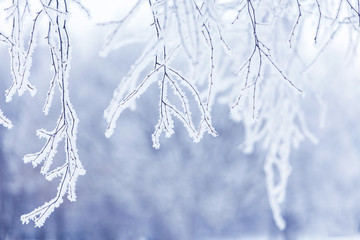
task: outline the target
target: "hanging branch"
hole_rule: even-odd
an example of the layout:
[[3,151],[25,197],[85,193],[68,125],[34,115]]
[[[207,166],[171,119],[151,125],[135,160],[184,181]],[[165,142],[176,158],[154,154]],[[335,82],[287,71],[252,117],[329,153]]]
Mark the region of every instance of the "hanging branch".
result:
[[[10,102],[13,96],[16,92],[20,95],[23,95],[25,91],[29,91],[32,96],[35,95],[36,91],[35,87],[30,84],[28,80],[30,74],[30,70],[32,62],[32,54],[36,46],[35,31],[39,16],[41,12],[38,12],[33,20],[28,44],[26,47],[23,43],[23,31],[22,27],[26,11],[29,10],[29,5],[27,0],[22,2],[13,0],[11,6],[5,9],[8,13],[7,19],[10,19],[12,23],[12,28],[10,36],[0,32],[0,41],[8,45],[11,66],[10,67],[13,80],[11,86],[5,91],[6,102]],[[0,109],[0,124],[9,129],[13,127],[11,122]]]
[[11,129],[13,126],[11,122],[3,113],[1,109],[0,110],[0,124],[9,129]]
[[[191,138],[196,142],[200,140],[206,131],[213,136],[218,136],[215,130],[212,126],[210,114],[213,95],[214,76],[214,57],[213,32],[210,28],[210,17],[208,4],[212,4],[205,1],[198,5],[196,1],[186,1],[182,2],[172,1],[155,1],[149,0],[148,5],[151,11],[152,21],[151,25],[154,29],[155,34],[151,37],[142,54],[132,67],[128,74],[124,77],[121,83],[116,90],[113,98],[109,106],[105,111],[104,115],[109,124],[105,132],[105,136],[109,137],[113,134],[116,124],[116,122],[122,111],[131,106],[135,101],[139,97],[143,94],[152,83],[158,82],[160,91],[159,114],[159,119],[152,137],[153,147],[158,148],[160,147],[159,139],[163,131],[168,138],[174,133],[173,116],[177,117],[183,124],[187,130]],[[201,97],[201,93],[196,85],[197,79],[191,79],[183,74],[171,63],[173,59],[173,53],[181,51],[185,55],[189,63],[189,69],[196,69],[202,54],[201,41],[207,42],[210,62],[208,81],[208,92],[205,100]],[[192,118],[188,98],[185,93],[185,89],[191,92],[197,104],[201,117],[198,127],[195,127]],[[106,39],[105,46],[111,48],[110,44],[120,27],[124,25],[128,16],[139,8],[141,4],[139,0],[130,11],[122,20],[112,22],[117,24],[114,29]],[[168,97],[169,85],[180,101],[182,110],[172,102]],[[141,72],[152,63],[153,62],[154,67],[138,85],[133,86],[134,82],[137,82],[140,77]],[[222,42],[226,44],[222,37],[219,27],[213,29],[218,31]],[[169,27],[169,22],[175,20],[175,26]],[[204,38],[200,39],[201,34]]]
[[[26,48],[23,43],[23,27],[25,19],[31,14],[29,6],[28,0],[13,0],[12,6],[6,9],[10,13],[8,18],[12,20],[12,29],[10,37],[0,32],[0,40],[8,44],[11,62],[11,70],[13,77],[13,82],[10,88],[6,92],[6,101],[10,101],[16,92],[21,96],[27,89],[33,96],[36,90],[28,81],[32,59],[32,54],[36,45],[36,32],[38,23],[43,15],[46,17],[49,25],[47,37],[46,37],[50,53],[54,75],[51,81],[44,108],[44,112],[47,116],[52,101],[55,87],[57,85],[60,91],[62,109],[55,128],[52,132],[41,129],[36,132],[40,138],[45,138],[46,142],[43,148],[38,152],[34,154],[29,154],[24,157],[25,164],[31,162],[35,168],[38,164],[42,164],[41,172],[49,181],[56,177],[62,177],[58,187],[56,197],[29,213],[21,216],[21,221],[28,224],[30,220],[35,221],[35,226],[41,227],[52,212],[63,202],[63,197],[67,193],[69,201],[76,201],[75,189],[77,176],[86,174],[78,157],[76,142],[77,134],[78,119],[69,98],[68,81],[70,66],[70,41],[67,28],[68,5],[67,0],[48,0],[46,4],[41,0],[39,1],[42,7],[35,15],[31,26],[29,40]],[[65,152],[66,160],[63,165],[54,169],[51,169],[52,162],[57,150],[58,145],[63,139],[65,143]],[[0,123],[10,128],[12,126],[10,121],[0,112]],[[70,0],[79,6],[84,8],[80,2],[76,0]]]
[[6,102],[11,102],[13,95],[17,92],[20,96],[24,94],[25,91],[29,91],[32,96],[35,95],[36,91],[35,87],[30,84],[28,80],[30,75],[30,70],[32,63],[32,55],[36,46],[35,32],[37,28],[36,27],[41,11],[37,13],[33,21],[30,33],[29,41],[27,47],[23,43],[23,31],[22,26],[24,25],[25,13],[29,6],[28,1],[13,0],[11,6],[5,10],[9,12],[8,19],[11,19],[12,23],[12,28],[11,35],[8,37],[3,34],[0,34],[7,43],[8,43],[11,67],[11,72],[13,79],[11,86],[6,90]]
[[[240,68],[239,73],[246,68],[246,74],[244,84],[235,102],[230,109],[233,109],[238,106],[243,95],[243,91],[251,88],[253,89],[252,100],[252,117],[255,118],[256,100],[256,96],[257,84],[261,76],[261,72],[263,67],[263,58],[267,59],[272,66],[281,76],[285,80],[294,88],[299,92],[302,93],[302,90],[297,87],[283,72],[275,63],[271,57],[270,50],[258,37],[257,28],[256,12],[251,0],[247,0],[247,11],[251,26],[254,44],[253,49],[250,55],[243,65]],[[257,70],[253,77],[251,73],[254,62],[257,66]],[[250,84],[249,81],[250,77],[254,79]]]
[[292,29],[289,40],[288,39],[290,48],[292,47],[292,39],[295,35],[295,31],[300,21],[301,15],[302,17],[301,6],[299,0],[295,0],[297,1],[298,15],[295,23]]

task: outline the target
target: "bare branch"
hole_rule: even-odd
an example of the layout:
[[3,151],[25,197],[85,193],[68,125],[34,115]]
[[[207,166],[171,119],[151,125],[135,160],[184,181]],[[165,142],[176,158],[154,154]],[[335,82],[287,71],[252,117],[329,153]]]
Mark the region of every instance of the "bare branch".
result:
[[314,39],[315,45],[317,42],[317,40],[320,27],[321,20],[322,14],[320,5],[318,1],[319,0],[315,0],[316,2],[317,7],[319,15],[318,18],[318,22],[315,35]]

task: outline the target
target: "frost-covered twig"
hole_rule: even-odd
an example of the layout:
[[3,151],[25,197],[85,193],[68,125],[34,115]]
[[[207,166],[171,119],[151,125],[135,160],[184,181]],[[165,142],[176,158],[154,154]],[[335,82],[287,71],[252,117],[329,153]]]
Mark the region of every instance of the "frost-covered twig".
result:
[[[275,30],[277,26],[266,23],[259,23],[258,20],[265,16],[273,14],[274,18],[272,21],[276,22],[277,18],[285,13],[272,13],[273,9],[266,9],[266,11],[258,12],[259,7],[253,3],[258,1],[247,0],[246,4],[247,8],[246,13],[243,7],[235,19],[240,21],[233,22],[233,25],[243,23],[239,20],[249,20],[251,37],[250,41],[252,42],[250,55],[241,66],[238,72],[243,74],[244,78],[236,99],[231,105],[231,109],[234,119],[242,121],[245,131],[245,139],[242,150],[246,153],[252,153],[257,143],[263,147],[265,158],[264,170],[265,172],[269,203],[272,210],[274,220],[279,229],[283,230],[286,225],[282,212],[282,204],[285,200],[286,188],[289,175],[291,173],[290,156],[292,149],[296,148],[305,136],[315,141],[313,136],[309,133],[303,120],[301,111],[298,102],[301,95],[296,93],[302,93],[302,90],[293,83],[285,74],[284,69],[279,67],[275,60],[277,56],[276,42],[270,48],[264,43],[268,41],[269,36],[263,35],[263,31],[258,29],[270,28],[269,32],[276,35]],[[300,1],[295,2],[298,11],[295,23],[288,39],[292,51],[296,51],[296,47],[292,46],[292,39],[295,35],[295,31],[298,26],[300,18],[302,15]],[[281,6],[282,11],[286,11],[287,7]],[[275,78],[277,74],[281,80]],[[271,55],[270,52],[275,52],[275,55]],[[269,24],[273,28],[266,26]]]
[[[76,143],[78,120],[74,109],[70,101],[68,87],[68,80],[70,68],[70,42],[67,27],[68,4],[67,0],[38,0],[40,7],[34,14],[27,46],[23,44],[25,24],[26,18],[31,17],[33,12],[30,8],[28,0],[13,0],[11,6],[6,10],[10,13],[8,19],[12,19],[12,29],[9,37],[2,33],[0,34],[1,40],[8,43],[11,62],[11,70],[13,77],[13,83],[10,88],[6,91],[6,100],[10,101],[16,92],[21,96],[27,89],[32,95],[35,94],[35,89],[28,81],[32,59],[32,54],[36,45],[36,33],[40,19],[45,16],[48,21],[48,32],[46,37],[50,53],[52,68],[54,73],[43,109],[47,115],[52,101],[55,87],[58,86],[60,91],[62,110],[54,131],[38,130],[38,136],[47,140],[44,146],[39,152],[33,154],[29,154],[24,157],[25,163],[31,162],[35,168],[38,164],[43,164],[40,172],[44,175],[49,181],[56,177],[61,177],[61,179],[56,197],[30,213],[21,216],[21,221],[28,224],[30,220],[35,221],[35,226],[41,227],[49,215],[62,203],[64,196],[67,192],[69,201],[76,201],[75,189],[77,176],[86,174],[84,170],[78,156]],[[57,151],[58,143],[64,139],[65,144],[65,148],[66,162],[60,167],[51,169],[53,159]],[[12,126],[10,121],[0,111],[0,123],[10,128]],[[83,8],[83,5],[77,0],[71,1]]]
[[[252,115],[255,119],[256,99],[256,95],[257,85],[259,80],[261,76],[261,72],[263,69],[263,58],[269,61],[272,66],[281,76],[285,80],[300,93],[303,91],[297,87],[283,72],[277,65],[272,58],[270,53],[270,49],[259,39],[257,29],[257,24],[256,11],[253,4],[251,0],[247,0],[247,10],[248,16],[250,21],[254,44],[253,49],[250,55],[238,72],[240,72],[244,69],[246,69],[246,74],[244,84],[235,102],[232,106],[232,109],[238,106],[241,99],[243,95],[243,91],[251,88],[253,89],[252,102]],[[251,73],[254,63],[257,68],[253,77],[254,80],[250,83],[249,82],[252,73]],[[257,62],[253,63],[255,62],[257,58]]]
[[[218,22],[219,18],[214,7],[214,3],[207,1],[174,1],[170,0],[160,1],[137,1],[131,10],[119,21],[112,21],[116,26],[106,39],[104,52],[112,48],[111,43],[119,29],[126,24],[128,17],[134,13],[143,4],[148,4],[151,15],[150,21],[154,31],[147,37],[148,41],[141,56],[137,60],[116,90],[109,106],[105,111],[104,115],[109,124],[105,132],[106,137],[112,136],[118,118],[122,111],[134,104],[135,100],[145,92],[151,83],[158,82],[160,91],[159,114],[159,119],[152,137],[154,147],[158,148],[160,144],[159,140],[161,133],[165,131],[167,137],[174,133],[172,116],[177,117],[184,125],[195,142],[199,141],[206,131],[213,136],[217,134],[211,123],[211,107],[215,93],[214,86],[215,50],[213,42],[216,38],[229,50],[221,32]],[[205,98],[199,86],[201,82],[198,77],[199,73],[199,63],[204,62],[204,58],[209,59],[207,82],[207,93]],[[187,91],[192,93],[201,115],[199,124],[196,128],[191,114],[191,107],[188,100]],[[186,70],[189,74],[184,74],[173,62],[175,58],[173,54],[184,56],[187,61]],[[168,97],[169,85],[173,91],[173,95],[177,96],[180,101],[181,107],[171,103],[172,100]],[[151,65],[152,62],[155,66],[138,84],[134,85],[141,77],[141,72]]]
[[0,124],[3,125],[3,126],[9,128],[10,130],[13,126],[11,122],[3,113],[1,109],[0,110]]
[[280,81],[276,82],[261,82],[262,87],[259,96],[267,96],[258,99],[259,110],[261,117],[255,124],[251,118],[247,117],[244,112],[233,112],[235,117],[240,117],[245,128],[245,140],[242,146],[245,153],[252,153],[256,144],[260,144],[265,154],[265,162],[264,167],[269,203],[273,213],[273,217],[276,224],[282,231],[285,228],[286,224],[282,214],[282,204],[285,199],[286,190],[288,178],[291,172],[290,157],[291,150],[298,148],[300,143],[307,138],[316,144],[317,140],[309,131],[300,108],[299,101],[300,95],[289,92],[285,84]]
[[11,19],[12,23],[12,28],[10,36],[6,36],[3,34],[1,34],[8,44],[9,48],[10,59],[11,67],[11,72],[13,79],[13,81],[10,87],[6,92],[6,100],[7,102],[11,101],[13,96],[17,91],[19,95],[22,95],[25,91],[29,91],[32,96],[36,93],[36,88],[29,83],[30,70],[32,62],[32,55],[34,50],[36,46],[36,27],[41,11],[36,14],[33,20],[29,39],[27,46],[24,45],[23,40],[23,25],[25,20],[25,16],[26,10],[29,6],[28,1],[13,0],[11,7],[7,8],[7,10],[9,13],[8,19]]
[[317,7],[319,15],[318,16],[318,21],[315,35],[314,39],[315,45],[317,42],[318,36],[321,22],[322,14],[321,8],[318,0],[315,0],[316,2]]

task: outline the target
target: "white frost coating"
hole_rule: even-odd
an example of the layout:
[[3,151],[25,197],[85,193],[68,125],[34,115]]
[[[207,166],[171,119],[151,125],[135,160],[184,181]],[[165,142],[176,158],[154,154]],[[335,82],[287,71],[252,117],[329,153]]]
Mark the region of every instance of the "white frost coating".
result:
[[10,130],[13,126],[11,122],[3,113],[1,109],[0,110],[0,124],[4,125],[2,126],[9,128]]
[[156,68],[149,73],[142,81],[137,87],[133,87],[134,83],[140,76],[144,69],[148,67],[151,64],[153,55],[156,51],[158,47],[158,43],[152,43],[150,42],[143,53],[132,67],[128,74],[124,77],[114,93],[113,99],[107,108],[104,112],[104,116],[108,123],[108,126],[105,132],[105,136],[109,138],[113,133],[116,126],[116,122],[120,115],[122,111],[131,106],[137,98],[139,98],[147,89],[152,83],[156,81],[156,74],[160,68]]
[[291,172],[291,168],[289,162],[289,157],[291,149],[290,143],[288,140],[286,143],[284,136],[279,136],[278,143],[274,138],[268,151],[264,168],[266,175],[266,182],[268,194],[269,203],[273,213],[273,217],[277,226],[281,230],[285,229],[286,224],[282,216],[280,205],[284,202],[285,198],[286,188],[287,184],[287,180]]
[[[11,73],[13,78],[13,82],[9,88],[5,91],[6,98],[6,102],[11,102],[13,95],[17,92],[19,96],[23,95],[25,91],[29,91],[32,97],[36,94],[36,88],[29,83],[30,71],[32,63],[32,55],[36,46],[36,28],[41,12],[39,12],[33,16],[33,19],[31,27],[30,34],[27,46],[24,45],[23,36],[24,36],[23,27],[25,19],[24,15],[21,10],[28,7],[26,1],[17,1],[13,6],[14,10],[10,10],[13,8],[8,9],[9,13],[9,19],[12,19],[13,23],[13,26],[10,37],[5,37],[7,41],[9,47],[9,51],[11,67]],[[5,36],[4,33],[0,35]]]
[[57,195],[50,201],[45,203],[41,206],[35,209],[31,212],[27,214],[21,215],[21,220],[23,224],[29,224],[30,220],[34,221],[36,227],[42,227],[47,219],[54,210],[62,204],[64,196],[67,192],[69,201],[76,201],[75,187],[77,178],[80,175],[84,175],[85,173],[84,169],[76,171],[71,171],[71,166],[67,165],[69,166],[64,166],[58,169],[58,176],[62,175],[61,181],[57,189]]
[[[217,91],[213,87],[215,80],[214,75],[216,51],[223,51],[224,44],[230,50],[223,37],[220,29],[222,18],[228,10],[225,6],[207,1],[157,1],[149,0],[148,9],[152,16],[151,22],[145,24],[152,27],[153,32],[143,31],[137,35],[137,39],[151,39],[145,48],[142,55],[135,63],[115,91],[114,96],[109,106],[105,111],[104,116],[109,124],[105,132],[106,137],[110,137],[114,131],[116,122],[122,111],[131,106],[140,95],[144,93],[152,81],[158,81],[160,94],[159,109],[159,119],[156,125],[152,138],[154,148],[160,148],[160,136],[164,132],[166,137],[171,136],[174,132],[173,116],[179,119],[183,124],[191,138],[196,142],[200,140],[206,131],[213,136],[218,136],[211,122],[211,106]],[[119,43],[113,43],[115,36],[131,14],[133,18],[137,17],[136,13],[140,5],[139,0],[130,11],[119,21],[110,22],[116,24],[113,31],[109,35],[104,45],[106,50],[112,49],[112,45],[125,44],[127,40],[123,40]],[[197,127],[193,122],[187,92],[191,92],[200,114],[200,121]],[[140,83],[140,74],[151,62],[154,67]],[[204,76],[207,83],[204,90],[203,79],[193,78],[192,74],[183,74],[184,71]],[[175,59],[180,59],[185,62],[183,70],[177,67]],[[158,79],[148,80],[149,76],[155,73],[159,75]],[[168,98],[169,84],[173,94]],[[205,62],[206,64],[205,70],[198,68]],[[144,38],[144,33],[151,34]],[[180,103],[175,105],[174,101]]]
[[[78,176],[86,174],[78,156],[76,143],[77,137],[78,118],[69,98],[68,82],[71,58],[71,53],[69,36],[67,30],[67,14],[68,10],[66,1],[62,2],[54,2],[50,1],[47,5],[42,5],[42,10],[37,13],[38,16],[43,13],[47,17],[49,26],[47,40],[52,63],[52,69],[54,73],[44,107],[44,113],[47,114],[51,105],[56,85],[60,91],[61,101],[61,113],[59,117],[55,128],[51,131],[41,129],[36,132],[38,136],[45,139],[46,143],[40,151],[36,153],[24,156],[24,163],[31,163],[35,167],[42,163],[41,173],[50,181],[57,177],[61,176],[61,180],[57,189],[57,193],[56,197],[29,213],[21,216],[21,221],[28,224],[30,220],[34,221],[36,227],[41,227],[49,215],[63,202],[63,198],[67,193],[67,198],[71,201],[76,201],[76,196],[75,189]],[[62,166],[51,169],[54,157],[57,152],[57,148],[60,141],[64,141],[65,149],[65,162]],[[80,4],[76,0],[75,4]]]
[[[44,165],[41,169],[41,173],[44,174],[48,172],[51,165],[53,161],[53,157],[56,155],[58,143],[64,138],[63,131],[65,130],[65,126],[58,123],[59,128],[58,126],[54,131],[50,132],[46,132],[44,129],[38,130],[38,135],[40,138],[42,137],[46,139],[46,144],[39,152],[32,154],[25,155],[23,159],[25,163],[32,163],[33,167],[37,167],[36,166],[44,161]],[[60,123],[63,119],[59,119]]]
[[[288,178],[291,172],[290,159],[291,150],[298,147],[301,141],[307,137],[312,141],[316,142],[316,138],[308,131],[299,104],[300,95],[292,93],[287,85],[278,80],[269,81],[261,80],[259,83],[262,87],[258,89],[259,93],[256,97],[258,112],[259,110],[259,120],[254,122],[251,116],[245,116],[245,112],[251,112],[252,104],[251,99],[252,91],[243,92],[243,102],[238,104],[237,107],[232,109],[237,119],[244,123],[245,131],[245,141],[242,147],[245,153],[252,153],[255,145],[259,143],[266,153],[264,169],[266,177],[266,183],[268,194],[269,203],[273,213],[273,217],[276,224],[280,230],[284,230],[286,226],[286,222],[282,216],[282,211],[281,207],[285,199]],[[241,105],[243,112],[238,110]]]
[[[196,136],[193,136],[194,141],[197,142],[202,138],[205,131],[207,130],[209,134],[210,134],[215,137],[218,135],[216,131],[213,127],[211,121],[210,113],[207,106],[206,105],[202,100],[200,94],[200,93],[193,84],[178,71],[171,69],[171,75],[176,77],[180,79],[181,84],[185,87],[192,93],[201,114],[201,120],[197,131]],[[191,132],[191,125],[189,130],[188,128],[188,131],[191,137]],[[207,100],[208,104],[210,102],[209,97]]]
[[60,206],[63,201],[63,197],[66,193],[68,183],[70,178],[67,167],[62,172],[63,177],[60,184],[57,189],[57,195],[53,199],[48,202],[46,202],[41,206],[35,209],[31,212],[27,214],[22,215],[20,219],[23,224],[27,224],[31,221],[30,220],[34,221],[36,227],[42,227],[44,224],[46,220],[55,209],[56,208]]
[[[57,75],[55,72],[54,75],[50,83],[50,86],[47,95],[45,103],[43,109],[44,114],[47,115],[48,115],[53,99],[54,94],[55,90],[55,85],[57,77]],[[57,69],[56,65],[55,67],[54,65],[54,69]],[[54,51],[54,49],[49,50],[52,51]],[[56,62],[52,63],[55,64],[56,64]],[[50,45],[53,46],[53,45],[54,44]]]

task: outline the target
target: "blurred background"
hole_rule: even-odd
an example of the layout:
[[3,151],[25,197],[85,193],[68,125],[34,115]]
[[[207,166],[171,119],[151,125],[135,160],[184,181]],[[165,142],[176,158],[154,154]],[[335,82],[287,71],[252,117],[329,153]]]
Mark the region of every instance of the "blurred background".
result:
[[[34,228],[33,224],[22,225],[19,217],[54,197],[59,178],[49,182],[39,173],[39,169],[23,163],[23,155],[39,151],[45,141],[36,137],[36,130],[40,128],[50,129],[54,127],[60,111],[56,96],[48,117],[43,115],[42,110],[51,74],[46,46],[40,43],[35,53],[30,81],[37,86],[38,94],[32,98],[28,93],[5,104],[5,97],[0,98],[0,106],[4,113],[13,123],[14,129],[0,128],[0,239],[136,239],[140,240],[235,239],[360,239],[360,101],[359,58],[358,54],[347,62],[341,39],[333,41],[309,71],[321,90],[321,102],[309,93],[301,101],[309,128],[319,140],[317,145],[305,140],[297,150],[292,151],[290,161],[293,169],[289,178],[283,214],[288,226],[284,231],[279,231],[274,222],[268,201],[263,167],[265,154],[260,148],[249,155],[244,155],[239,147],[244,140],[244,131],[242,125],[231,120],[228,105],[215,104],[213,108],[213,123],[219,134],[216,138],[206,135],[200,143],[193,143],[180,122],[175,122],[175,134],[169,139],[162,138],[160,150],[152,149],[151,135],[158,118],[158,88],[155,84],[138,100],[136,111],[125,111],[119,119],[114,135],[108,140],[104,135],[106,124],[103,118],[103,112],[111,99],[113,91],[132,64],[141,49],[134,44],[113,52],[104,59],[98,55],[107,30],[89,22],[107,21],[95,16],[91,21],[84,15],[72,21],[73,40],[72,63],[69,88],[72,101],[80,120],[78,132],[78,146],[80,158],[87,172],[85,176],[79,177],[77,184],[77,202],[71,203],[67,200],[53,213],[42,228]],[[0,45],[0,92],[4,92],[11,82],[10,65],[6,45]],[[62,162],[64,157],[61,144],[54,161]],[[99,9],[99,16],[105,15]]]

